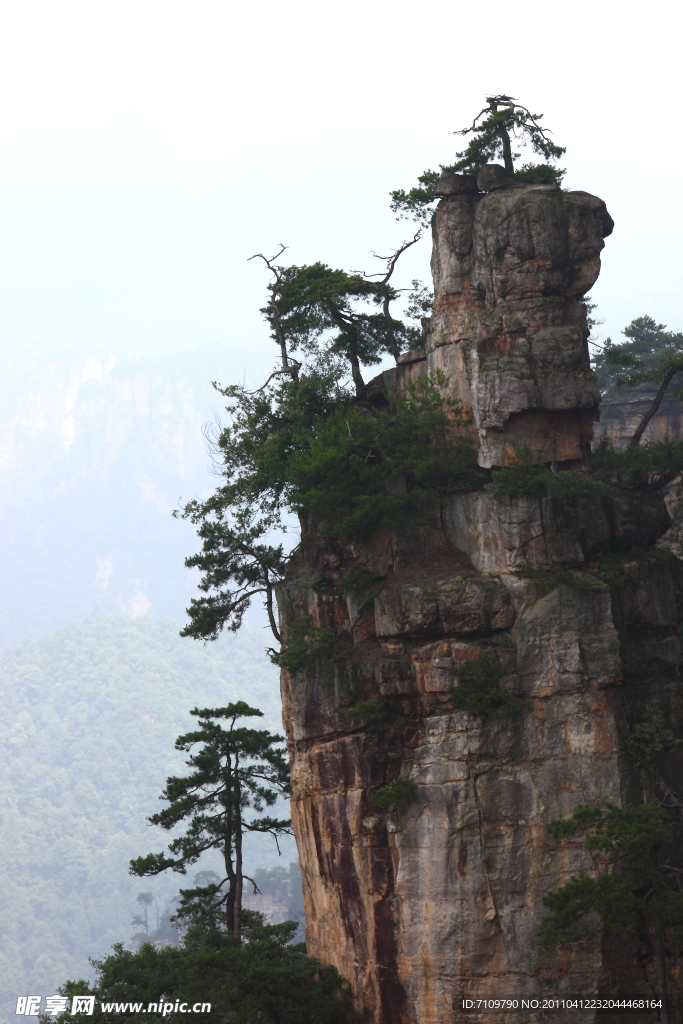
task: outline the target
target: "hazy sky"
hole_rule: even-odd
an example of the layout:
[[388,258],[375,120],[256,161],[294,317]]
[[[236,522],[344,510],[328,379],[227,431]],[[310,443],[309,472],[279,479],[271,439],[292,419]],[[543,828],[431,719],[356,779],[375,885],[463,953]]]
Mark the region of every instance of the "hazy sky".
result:
[[[452,160],[459,141],[449,133],[471,121],[487,92],[506,91],[540,113],[566,150],[567,185],[603,196],[616,222],[594,296],[613,336],[635,316],[647,312],[676,329],[683,329],[679,128],[680,8],[671,1],[627,6],[616,2],[454,3],[351,0],[344,4],[151,0],[26,0],[3,7],[0,40],[0,344],[7,355],[50,351],[89,353],[155,351],[221,341],[237,375],[253,356],[259,364],[271,355],[258,312],[264,289],[263,269],[246,257],[286,242],[293,263],[320,259],[352,270],[370,267],[369,250],[387,251],[408,236],[409,225],[396,222],[388,207],[389,189],[412,184],[420,171]],[[428,276],[429,242],[424,240],[406,263],[405,276]]]

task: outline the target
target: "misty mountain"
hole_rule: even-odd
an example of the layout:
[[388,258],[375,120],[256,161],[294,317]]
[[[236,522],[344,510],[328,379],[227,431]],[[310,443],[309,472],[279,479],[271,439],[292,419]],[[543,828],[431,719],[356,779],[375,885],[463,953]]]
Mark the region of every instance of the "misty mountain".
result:
[[216,485],[201,428],[223,409],[223,398],[210,386],[213,379],[228,381],[239,375],[239,368],[229,365],[224,348],[213,346],[193,351],[129,360],[43,359],[16,354],[7,360],[0,390],[0,646],[6,646],[99,610],[106,614],[126,611],[137,616],[147,611],[182,621],[197,579],[184,565],[184,558],[199,547],[192,526],[171,516],[179,501],[207,495]]

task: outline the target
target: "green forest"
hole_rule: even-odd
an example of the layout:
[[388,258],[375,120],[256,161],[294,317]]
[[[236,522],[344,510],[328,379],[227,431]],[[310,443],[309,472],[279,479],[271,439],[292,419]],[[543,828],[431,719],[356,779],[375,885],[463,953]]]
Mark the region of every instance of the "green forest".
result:
[[[6,926],[0,948],[0,1004],[13,1008],[17,994],[27,990],[49,996],[67,979],[93,976],[87,958],[106,956],[116,941],[133,946],[132,937],[141,930],[131,922],[142,910],[136,898],[141,891],[151,891],[162,910],[192,875],[139,879],[128,875],[129,859],[164,845],[168,836],[145,820],[160,807],[159,796],[167,775],[183,766],[183,756],[174,750],[174,739],[192,724],[189,711],[196,703],[217,704],[246,697],[264,711],[267,728],[281,730],[277,671],[265,657],[263,636],[245,631],[207,647],[179,638],[177,624],[159,618],[119,616],[92,616],[4,652],[0,662],[0,700],[4,709],[0,875]],[[282,858],[268,836],[256,838],[250,860],[265,893],[269,881],[286,904],[291,896],[290,863],[296,856],[293,839],[281,838]],[[209,855],[197,868],[210,870],[215,866]],[[156,903],[149,913],[156,929]]]

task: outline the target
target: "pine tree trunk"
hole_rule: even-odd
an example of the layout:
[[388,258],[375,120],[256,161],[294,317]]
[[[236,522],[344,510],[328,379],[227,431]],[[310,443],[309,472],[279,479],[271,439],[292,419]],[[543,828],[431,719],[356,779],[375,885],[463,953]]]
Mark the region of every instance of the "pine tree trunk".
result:
[[243,876],[241,816],[238,802],[237,819],[237,826],[235,834],[235,873],[236,877],[234,909],[234,933],[237,939],[241,942],[242,932],[242,908],[243,886]]
[[357,398],[363,398],[365,395],[365,384],[361,373],[357,350],[357,344],[355,339],[349,339],[348,353]]
[[504,165],[506,171],[511,177],[514,173],[514,167],[512,158],[510,137],[507,131],[503,128],[501,128],[501,135],[503,151]]
[[234,934],[235,930],[235,909],[236,887],[236,876],[232,861],[232,845],[230,836],[227,836],[224,850],[224,863],[229,886],[228,891],[225,914],[226,922],[226,929],[229,934]]

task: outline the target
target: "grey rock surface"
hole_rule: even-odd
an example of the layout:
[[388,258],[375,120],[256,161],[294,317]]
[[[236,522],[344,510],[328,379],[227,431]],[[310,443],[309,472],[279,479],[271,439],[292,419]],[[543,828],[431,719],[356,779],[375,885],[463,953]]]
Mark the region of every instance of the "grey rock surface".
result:
[[[581,300],[598,277],[603,238],[612,231],[612,222],[602,200],[583,192],[563,192],[557,185],[516,185],[483,195],[457,194],[442,200],[435,215],[432,267],[436,299],[428,342],[428,369],[440,369],[450,378],[452,392],[472,418],[481,466],[505,465],[524,441],[543,459],[558,461],[579,458],[587,451],[600,397],[595,376],[589,364],[585,305]],[[480,171],[493,173],[494,164]]]
[[511,186],[513,182],[511,177],[502,165],[494,164],[490,164],[483,167],[478,173],[476,179],[478,190],[482,192],[487,192]]
[[463,192],[474,192],[478,191],[477,179],[473,176],[469,175],[459,175],[449,170],[443,170],[436,184],[434,191],[435,195],[440,196],[446,196]]

